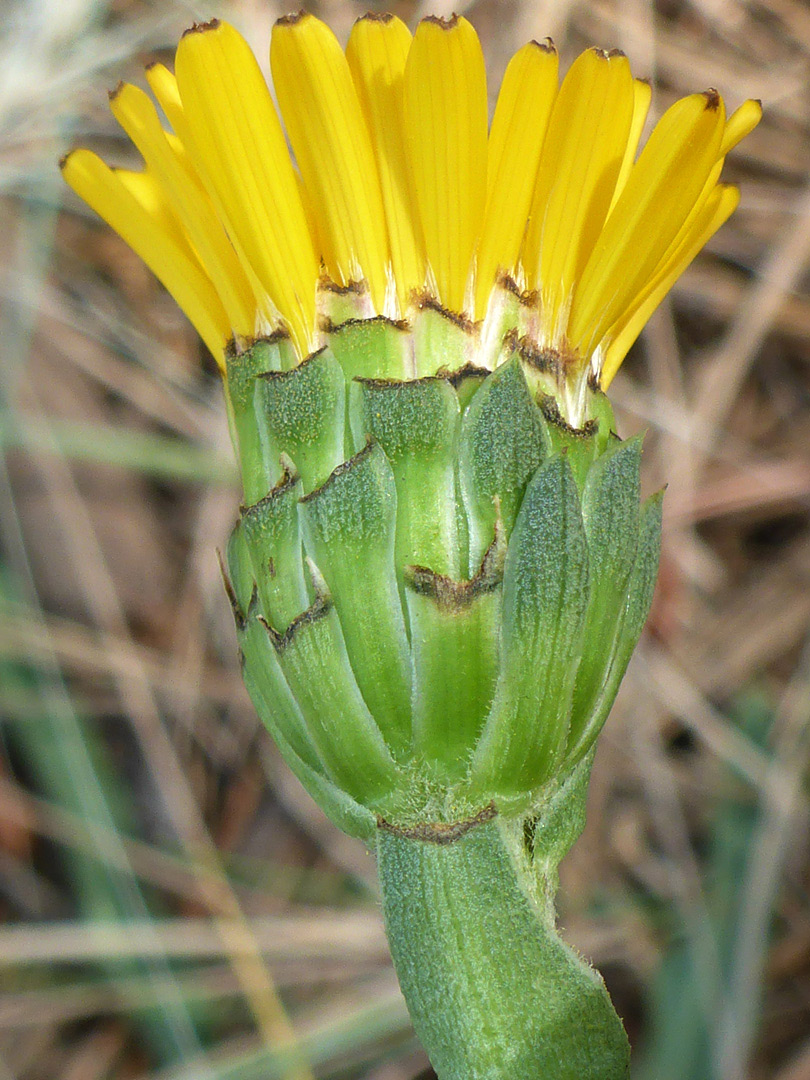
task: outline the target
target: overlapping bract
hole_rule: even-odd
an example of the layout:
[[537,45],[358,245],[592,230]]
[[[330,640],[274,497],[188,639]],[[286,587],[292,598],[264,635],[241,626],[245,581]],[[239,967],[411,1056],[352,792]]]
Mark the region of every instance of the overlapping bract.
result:
[[536,399],[528,387],[526,357],[516,348],[494,372],[462,366],[463,340],[448,317],[428,308],[415,319],[438,319],[431,340],[444,338],[451,374],[408,380],[357,377],[354,362],[367,344],[357,333],[375,327],[372,355],[396,356],[408,331],[389,322],[345,322],[328,333],[330,344],[300,364],[290,364],[290,340],[277,336],[227,360],[247,501],[227,555],[246,681],[254,702],[293,770],[323,807],[344,829],[370,838],[378,816],[396,823],[463,820],[493,801],[500,812],[528,812],[584,760],[603,724],[647,615],[657,568],[661,498],[639,503],[640,439],[621,443],[612,433],[612,413],[604,395],[595,395],[598,418],[576,433],[559,420],[550,398]]
[[65,179],[146,261],[178,301],[223,367],[226,342],[245,343],[282,325],[289,330],[301,359],[322,343],[318,282],[323,271],[338,286],[364,279],[368,286],[368,313],[408,319],[425,290],[447,309],[467,315],[484,341],[500,330],[499,278],[506,274],[524,294],[523,329],[538,347],[560,353],[572,378],[590,368],[606,387],[647,318],[697,252],[737,205],[737,190],[718,183],[724,156],[759,121],[759,104],[749,100],[727,120],[723,100],[713,91],[684,98],[666,111],[637,157],[650,99],[649,86],[633,78],[624,55],[590,48],[576,60],[558,87],[558,59],[552,43],[530,43],[514,55],[506,71],[489,131],[484,61],[477,35],[465,18],[422,20],[413,36],[396,17],[369,15],[356,22],[345,53],[327,26],[309,14],[280,19],[273,30],[270,65],[287,138],[256,59],[235,28],[218,21],[194,27],[179,43],[174,76],[161,64],[147,70],[149,84],[174,131],[164,131],[150,98],[132,85],[121,86],[111,97],[112,111],[145,159],[143,173],[110,169],[89,150],[75,150],[63,163]]

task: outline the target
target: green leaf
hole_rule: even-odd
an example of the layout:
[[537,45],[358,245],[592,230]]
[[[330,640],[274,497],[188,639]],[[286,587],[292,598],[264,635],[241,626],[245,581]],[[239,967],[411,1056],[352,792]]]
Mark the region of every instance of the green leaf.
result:
[[293,462],[307,492],[322,484],[344,457],[345,386],[342,369],[330,351],[325,347],[289,371],[268,372],[257,380],[257,402],[261,412],[261,429],[265,459],[273,466],[272,483],[277,482],[282,472],[280,456],[285,452]]
[[459,552],[455,487],[456,442],[460,408],[456,394],[447,380],[431,377],[407,382],[365,380],[354,382],[350,392],[350,420],[356,441],[372,438],[382,447],[392,467],[397,493],[396,544],[395,562],[400,577],[406,566],[414,564],[428,567],[440,574],[459,575]]
[[303,486],[300,478],[291,468],[288,461],[281,478],[269,494],[253,505],[243,508],[241,522],[264,616],[278,630],[283,632],[293,620],[309,607],[310,600],[304,575],[303,551],[299,515],[299,501],[303,494]]
[[505,561],[501,666],[495,699],[473,763],[473,788],[494,797],[523,796],[540,786],[555,770],[566,744],[571,697],[581,650],[588,596],[588,553],[577,488],[566,458],[558,455],[539,469],[528,488],[510,541]]
[[394,563],[394,552],[397,499],[394,479],[389,462],[379,444],[371,443],[332,473],[327,482],[305,498],[300,505],[306,550],[327,583],[343,632],[351,664],[364,699],[396,755],[408,754],[411,740],[411,676],[409,650]]
[[600,699],[613,661],[630,574],[635,561],[639,535],[640,474],[642,437],[638,436],[609,450],[594,462],[587,477],[582,498],[582,510],[589,552],[590,599],[585,628],[583,657],[577,674],[572,705],[569,747],[577,747],[590,727],[595,705]]

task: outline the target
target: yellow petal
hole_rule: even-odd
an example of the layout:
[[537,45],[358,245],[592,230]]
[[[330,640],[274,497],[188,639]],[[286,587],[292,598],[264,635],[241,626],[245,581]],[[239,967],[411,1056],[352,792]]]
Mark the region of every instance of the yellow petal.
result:
[[164,65],[158,62],[153,62],[146,67],[145,72],[146,78],[150,88],[176,134],[181,137],[184,123],[183,107],[176,78]]
[[192,181],[205,191],[206,187],[204,178],[199,175],[186,145],[190,141],[186,131],[184,111],[176,78],[166,67],[158,62],[154,62],[145,68],[146,79],[156,100],[166,116],[173,130],[164,132],[173,151]]
[[306,188],[300,173],[296,172],[296,180],[299,194],[316,256],[319,262],[323,259],[323,243],[320,232],[320,226],[310,194]]
[[480,43],[472,25],[461,16],[446,21],[431,16],[421,21],[416,31],[405,69],[405,127],[428,260],[442,303],[456,312],[465,310],[473,254],[485,207],[487,167],[487,116],[486,73]]
[[611,212],[625,186],[635,159],[642,132],[648,115],[652,95],[651,85],[644,80],[635,79],[633,84],[634,94],[633,114],[625,152],[608,213]]
[[215,20],[189,31],[180,42],[176,58],[176,75],[183,106],[182,137],[225,222],[236,249],[289,326],[298,347],[306,353],[314,343],[315,296],[318,268],[286,143],[271,97],[254,55],[238,32],[226,23]]
[[403,22],[395,16],[368,14],[356,20],[347,44],[346,55],[363,112],[370,132],[379,175],[388,233],[391,262],[399,304],[399,314],[404,313],[413,290],[423,288],[425,281],[425,262],[424,245],[414,189],[408,170],[404,126],[404,72],[412,36]]
[[542,44],[532,41],[517,52],[507,66],[498,96],[488,143],[487,188],[487,206],[476,258],[476,317],[483,317],[499,269],[513,275],[526,227],[543,143],[557,90],[559,59],[553,44],[548,40]]
[[[216,187],[203,171],[199,172],[188,150],[193,141],[187,127],[183,105],[176,77],[162,64],[156,62],[146,67],[146,77],[152,92],[174,129],[174,133],[166,132],[169,142],[192,181],[198,185],[212,203],[233,245],[242,266],[250,282],[257,304],[257,317],[258,332],[265,332],[274,327],[280,317],[278,310],[270,299],[265,286],[259,279],[241,242],[237,231],[230,222],[227,210]],[[297,342],[302,349],[307,350],[307,342],[300,337]]]
[[235,333],[243,337],[256,334],[256,301],[247,278],[210,202],[196,184],[192,182],[166,137],[155,109],[147,95],[135,86],[122,84],[109,100],[112,112],[143,157],[149,169],[163,186],[176,216],[181,223],[224,306]]
[[691,229],[692,221],[702,210],[703,206],[714,190],[720,177],[725,161],[726,154],[754,129],[761,118],[762,112],[760,102],[752,99],[742,104],[726,122],[721,141],[718,159],[712,167],[706,180],[702,191],[690,213],[661,261],[666,262],[685,236]]
[[385,218],[376,165],[369,135],[345,55],[331,30],[314,16],[304,13],[279,20],[273,28],[270,55],[272,72],[279,105],[303,180],[311,197],[319,223],[327,271],[340,285],[364,277],[368,282],[377,311],[383,311],[389,258]]
[[661,267],[642,294],[637,299],[612,333],[612,339],[605,353],[600,382],[602,389],[606,390],[630,348],[653,313],[677,280],[715,232],[720,228],[735,210],[739,202],[739,190],[732,186],[721,185],[715,188],[694,220],[687,236]]
[[572,289],[598,237],[607,214],[628,141],[634,106],[633,78],[625,55],[590,49],[579,56],[564,79],[554,105],[540,163],[524,252],[524,262],[530,287],[541,289],[542,317],[551,341],[555,344],[563,330],[570,304]]
[[110,225],[153,271],[186,314],[224,370],[224,347],[231,334],[228,318],[209,278],[130,190],[131,184],[124,181],[92,152],[80,148],[68,155],[62,162],[63,176],[71,188]]
[[744,138],[753,131],[762,118],[762,106],[760,101],[755,99],[748,99],[727,119],[721,145],[720,156],[724,157]]
[[659,121],[631,172],[624,190],[603,229],[575,292],[569,325],[569,344],[582,355],[588,355],[644,286],[692,210],[718,157],[725,119],[722,101],[715,92],[687,96],[674,104]]
[[184,252],[190,260],[202,268],[198,257],[174,212],[164,189],[148,168],[142,171],[112,168],[114,175],[135,198],[155,222]]

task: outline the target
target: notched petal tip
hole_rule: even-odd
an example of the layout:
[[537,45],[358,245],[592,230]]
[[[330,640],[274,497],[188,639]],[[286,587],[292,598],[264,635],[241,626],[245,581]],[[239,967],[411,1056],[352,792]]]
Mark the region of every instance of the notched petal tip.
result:
[[612,59],[626,59],[626,55],[621,49],[613,48],[608,50],[592,45],[588,51],[592,52],[598,59],[609,61]]
[[435,25],[444,30],[453,30],[457,25],[461,17],[454,12],[449,18],[435,15],[429,15],[424,17],[420,22]]
[[116,86],[112,89],[107,91],[108,95],[108,100],[113,103],[121,93],[126,85],[124,80],[120,80]]
[[529,45],[536,48],[545,53],[552,54],[557,54],[557,49],[551,37],[546,37],[542,42],[532,39],[529,43]]
[[222,21],[217,18],[212,18],[210,21],[199,23],[195,22],[182,33],[182,38],[192,34],[203,33],[209,31],[216,31],[220,26]]
[[311,13],[302,8],[297,11],[278,18],[274,25],[277,27],[292,27],[312,16]]
[[358,17],[357,23],[367,22],[376,23],[387,25],[394,19],[394,15],[389,12],[379,12],[369,11]]

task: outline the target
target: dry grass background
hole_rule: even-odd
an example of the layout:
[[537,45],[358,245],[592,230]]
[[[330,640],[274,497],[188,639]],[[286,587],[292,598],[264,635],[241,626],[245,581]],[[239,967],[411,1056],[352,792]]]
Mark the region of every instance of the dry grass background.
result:
[[[0,1080],[205,1080],[332,1077],[402,1080],[432,1076],[412,1033],[386,956],[370,854],[335,831],[297,787],[258,725],[238,677],[234,636],[215,561],[234,516],[238,497],[216,377],[184,319],[135,258],[61,187],[55,161],[78,140],[123,164],[129,154],[106,108],[105,89],[170,47],[191,20],[221,14],[237,22],[263,57],[278,4],[248,0],[214,4],[125,0],[5,0],[0,7],[0,437],[0,918]],[[658,113],[676,96],[714,83],[733,107],[748,95],[764,99],[765,123],[730,159],[726,174],[742,183],[742,207],[659,310],[614,387],[623,431],[647,427],[647,488],[669,482],[664,558],[653,617],[600,746],[588,830],[564,867],[561,907],[567,937],[600,965],[632,1035],[636,1080],[807,1080],[810,1076],[810,929],[807,766],[810,747],[810,9],[803,0],[548,0],[529,3],[455,3],[479,28],[496,85],[510,52],[528,38],[552,35],[568,61],[587,43],[625,48],[637,73],[654,78]],[[311,6],[344,37],[365,4],[326,0]],[[402,2],[393,9],[409,21],[451,5]]]

